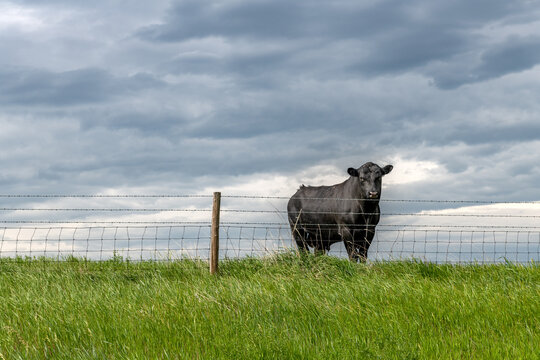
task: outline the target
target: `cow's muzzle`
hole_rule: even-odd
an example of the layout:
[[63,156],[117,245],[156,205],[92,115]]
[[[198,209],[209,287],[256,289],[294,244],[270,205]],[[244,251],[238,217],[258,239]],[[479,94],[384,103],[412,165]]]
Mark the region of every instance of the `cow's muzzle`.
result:
[[379,197],[379,192],[374,191],[370,191],[372,192],[369,192],[369,198],[371,199],[375,199]]

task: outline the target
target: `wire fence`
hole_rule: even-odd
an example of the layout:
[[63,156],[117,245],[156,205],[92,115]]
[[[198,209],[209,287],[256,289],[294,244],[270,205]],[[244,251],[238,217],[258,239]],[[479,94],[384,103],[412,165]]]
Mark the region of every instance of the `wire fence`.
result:
[[[0,195],[0,258],[43,257],[61,260],[72,257],[101,261],[120,257],[131,260],[169,261],[186,258],[208,260],[210,251],[212,195]],[[381,221],[376,227],[375,236],[369,249],[368,260],[376,261],[414,259],[438,263],[478,263],[483,264],[504,262],[527,263],[540,261],[540,201],[497,202],[493,201],[420,200],[380,199]],[[297,251],[287,219],[287,197],[273,196],[223,195],[220,213],[220,259],[267,256],[287,251]],[[329,252],[331,256],[348,257],[344,245],[340,242],[332,245]],[[339,215],[342,213],[319,211],[324,215]],[[358,199],[331,199],[346,202]]]

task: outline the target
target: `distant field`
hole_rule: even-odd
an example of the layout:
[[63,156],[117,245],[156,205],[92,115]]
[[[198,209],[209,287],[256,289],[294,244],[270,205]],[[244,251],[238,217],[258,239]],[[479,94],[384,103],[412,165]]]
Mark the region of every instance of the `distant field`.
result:
[[127,263],[119,260],[102,263],[78,261],[62,262],[0,260],[0,359],[353,359],[539,359],[540,329],[540,269],[538,265],[520,266],[511,265],[457,266],[399,262],[395,263],[356,264],[330,257],[285,255],[265,260],[249,259],[221,262],[221,276],[209,276],[206,263],[185,260],[172,263]]

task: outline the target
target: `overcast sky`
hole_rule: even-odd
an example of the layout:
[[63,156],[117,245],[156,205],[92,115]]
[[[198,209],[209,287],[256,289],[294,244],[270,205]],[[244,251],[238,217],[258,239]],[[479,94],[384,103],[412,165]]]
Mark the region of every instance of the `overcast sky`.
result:
[[221,190],[225,193],[272,195],[292,195],[299,184],[331,184],[347,179],[346,169],[370,161],[394,165],[394,171],[386,177],[383,197],[397,199],[464,199],[503,201],[540,201],[540,1],[481,0],[297,1],[274,0],[168,1],[118,1],[30,0],[26,1],[0,1],[0,183],[4,194],[135,193],[193,194]]

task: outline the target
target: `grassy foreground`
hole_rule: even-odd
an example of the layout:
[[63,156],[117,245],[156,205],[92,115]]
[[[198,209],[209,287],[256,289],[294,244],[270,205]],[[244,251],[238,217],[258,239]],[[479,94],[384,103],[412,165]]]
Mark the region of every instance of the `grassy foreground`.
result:
[[40,260],[27,261],[0,260],[0,359],[326,359],[538,359],[540,339],[540,269],[538,265],[450,266],[415,263],[352,264],[346,261],[328,257],[307,257],[299,259],[291,254],[262,260],[250,259],[222,262],[219,277],[209,275],[206,264],[187,260],[168,264],[112,262],[104,263],[77,261],[57,263]]

